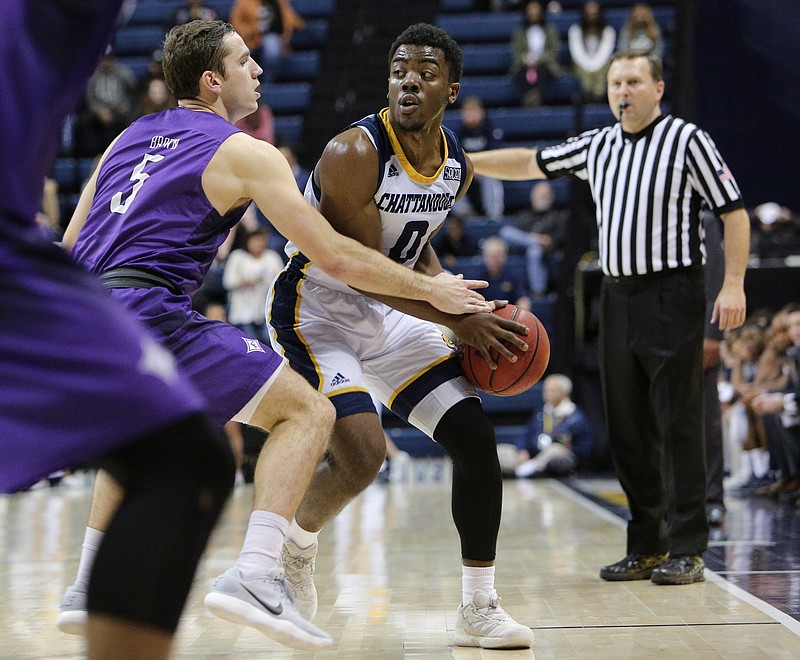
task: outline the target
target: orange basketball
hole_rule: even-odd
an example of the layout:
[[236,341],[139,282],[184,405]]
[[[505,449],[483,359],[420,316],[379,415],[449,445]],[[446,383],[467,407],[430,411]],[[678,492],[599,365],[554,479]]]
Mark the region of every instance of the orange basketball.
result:
[[522,393],[534,386],[541,378],[549,363],[550,349],[549,337],[539,319],[528,311],[509,304],[503,308],[492,312],[502,317],[525,325],[530,329],[526,339],[528,350],[524,352],[510,346],[510,350],[518,357],[517,362],[511,362],[494,351],[492,355],[498,366],[496,370],[492,370],[476,348],[467,344],[458,343],[458,355],[466,376],[475,387],[487,393],[500,396],[510,396]]

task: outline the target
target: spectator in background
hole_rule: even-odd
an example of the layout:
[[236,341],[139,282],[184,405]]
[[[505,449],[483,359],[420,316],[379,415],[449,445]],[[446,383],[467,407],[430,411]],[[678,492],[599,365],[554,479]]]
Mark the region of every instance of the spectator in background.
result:
[[243,38],[253,57],[263,69],[262,84],[272,82],[276,79],[282,57],[290,53],[290,41],[295,30],[305,28],[305,23],[292,7],[289,0],[235,0],[230,13],[230,22],[234,28]]
[[237,121],[235,126],[254,138],[273,144],[275,143],[274,118],[271,109],[266,102],[260,100],[256,111],[249,115]]
[[606,74],[609,61],[615,49],[616,31],[607,22],[600,4],[595,0],[590,0],[583,5],[579,22],[571,25],[568,31],[568,44],[574,70],[580,82],[584,95],[589,102],[602,102],[606,95]]
[[757,378],[759,360],[765,348],[765,331],[750,315],[742,327],[725,335],[725,340],[730,349],[730,381],[733,387],[733,397],[726,418],[732,467],[731,475],[725,482],[726,491],[746,496],[754,488],[767,485],[769,468],[769,455],[762,421],[749,404],[759,389],[755,384]]
[[130,68],[118,62],[112,52],[108,50],[101,59],[97,68],[89,80],[86,89],[84,107],[78,112],[75,127],[76,149],[77,155],[89,157],[101,154],[110,143],[131,121],[134,101],[137,87],[136,76]]
[[[503,135],[502,129],[493,126],[487,114],[482,100],[477,96],[468,96],[463,101],[460,109],[461,125],[455,132],[461,142],[462,146],[467,153],[497,148],[501,146]],[[475,175],[466,195],[455,205],[453,211],[461,215],[483,215],[495,218],[503,217],[504,211],[504,192],[503,183],[496,179]]]
[[655,20],[651,7],[645,3],[636,3],[631,8],[630,13],[619,34],[617,50],[622,51],[633,49],[654,53],[663,59],[664,54],[664,43],[661,29]]
[[219,17],[215,9],[202,4],[202,0],[185,0],[185,6],[179,7],[171,14],[169,21],[165,24],[164,29],[165,33],[169,31],[174,26],[187,23],[194,20],[217,20]]
[[432,240],[431,244],[442,263],[447,269],[453,272],[457,272],[457,258],[477,256],[480,250],[477,241],[465,230],[464,221],[461,217],[451,213],[446,221],[444,228],[438,232]]
[[288,162],[300,190],[304,191],[308,180],[311,174],[310,170],[302,166],[299,161],[299,149],[288,139],[278,137],[276,143],[278,149],[284,156]]
[[538,0],[533,0],[525,3],[523,10],[523,25],[515,29],[511,37],[512,63],[508,73],[512,78],[521,84],[524,91],[522,98],[523,105],[536,106],[541,104],[541,85],[561,74],[558,59],[560,44],[560,37],[556,27],[548,23],[542,3]]
[[151,78],[137,101],[134,114],[137,118],[142,116],[159,112],[177,106],[177,101],[169,90],[165,82],[162,78]]
[[268,230],[264,227],[260,227],[247,233],[244,244],[244,249],[236,249],[231,252],[225,265],[222,280],[224,288],[229,291],[228,299],[229,305],[228,322],[263,343],[269,344],[265,315],[266,301],[271,283],[284,266],[282,258],[274,251],[267,248]]
[[572,381],[564,374],[553,374],[546,377],[543,384],[543,409],[532,416],[524,435],[518,442],[514,474],[519,478],[542,476],[564,477],[576,470],[589,468],[596,448],[596,434],[586,415],[571,399]]
[[531,303],[527,290],[525,274],[508,266],[508,247],[506,241],[501,238],[495,236],[484,239],[481,250],[483,264],[482,268],[476,275],[476,279],[489,281],[489,286],[480,290],[487,300],[506,300],[522,309],[531,310]]
[[784,463],[786,470],[782,476],[784,480],[780,500],[791,503],[800,503],[800,441],[800,417],[798,413],[798,403],[800,396],[800,305],[794,304],[786,309],[786,316],[788,324],[788,334],[792,344],[791,348],[787,351],[786,370],[788,376],[786,384],[782,391],[761,393],[753,401],[753,407],[760,415],[779,414],[782,427],[785,432],[782,448],[784,452]]
[[800,252],[800,218],[796,217],[789,208],[774,202],[767,202],[757,206],[750,212],[751,220],[751,251],[760,258],[783,258]]
[[500,229],[500,236],[512,247],[525,249],[528,284],[531,295],[537,298],[543,297],[547,294],[550,275],[546,257],[561,249],[564,241],[565,229],[569,214],[568,210],[554,208],[555,197],[552,185],[548,180],[542,180],[532,186],[530,194],[530,208],[517,213],[515,226],[506,225]]

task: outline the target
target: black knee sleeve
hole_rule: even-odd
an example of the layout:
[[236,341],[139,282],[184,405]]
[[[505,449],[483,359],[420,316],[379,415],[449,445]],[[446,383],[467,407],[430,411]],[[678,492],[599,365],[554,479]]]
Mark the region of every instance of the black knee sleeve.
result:
[[434,432],[434,438],[447,452],[453,460],[453,482],[451,502],[453,518],[461,540],[462,558],[480,561],[494,561],[502,507],[502,476],[497,453],[494,429],[484,412],[478,399],[470,398],[457,403],[441,419]]
[[125,497],[106,534],[96,559],[89,587],[88,606],[90,612],[108,615],[171,632],[175,631],[200,558],[233,485],[235,466],[229,445],[202,415],[195,415],[173,424],[114,453],[103,466],[125,486]]

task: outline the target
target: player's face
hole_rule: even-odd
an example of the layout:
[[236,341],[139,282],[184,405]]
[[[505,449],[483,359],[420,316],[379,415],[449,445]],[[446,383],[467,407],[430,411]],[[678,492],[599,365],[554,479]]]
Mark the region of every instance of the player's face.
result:
[[390,69],[388,92],[390,113],[394,127],[407,131],[421,131],[434,120],[439,124],[443,120],[445,107],[456,99],[460,85],[449,81],[449,69],[441,49],[416,45],[400,45],[396,51]]
[[[637,132],[644,128],[660,114],[660,103],[664,89],[664,82],[652,80],[648,59],[641,57],[629,59],[620,59],[613,62],[608,71],[608,101],[614,115],[621,121],[623,129],[629,132]],[[622,112],[620,105],[623,101],[629,105]]]
[[259,83],[258,77],[263,71],[259,65],[251,58],[249,50],[240,36],[234,32],[226,37],[228,49],[228,55],[224,58],[226,78],[222,81],[222,92],[221,97],[228,113],[228,118],[232,123],[257,111],[260,94],[257,90]]

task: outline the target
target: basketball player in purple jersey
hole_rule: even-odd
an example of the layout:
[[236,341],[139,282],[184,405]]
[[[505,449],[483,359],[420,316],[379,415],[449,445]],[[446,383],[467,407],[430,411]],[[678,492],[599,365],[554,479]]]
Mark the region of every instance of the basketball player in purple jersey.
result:
[[12,75],[0,98],[0,180],[3,184],[0,209],[0,492],[23,490],[56,469],[100,464],[127,488],[98,553],[88,589],[87,653],[89,658],[168,658],[173,636],[200,557],[231,488],[233,461],[229,447],[220,439],[202,411],[203,399],[176,369],[172,356],[153,341],[137,321],[37,229],[34,218],[41,195],[43,178],[53,160],[64,117],[74,106],[107,43],[123,0],[4,0],[0,6],[0,66]]
[[[286,159],[277,149],[238,130],[232,123],[257,109],[260,67],[253,61],[241,37],[222,21],[197,21],[172,29],[163,47],[163,66],[167,83],[180,107],[138,119],[111,144],[88,183],[63,240],[77,262],[101,277],[113,296],[130,308],[171,352],[206,399],[218,425],[233,419],[271,432],[256,469],[254,507],[238,563],[219,578],[205,600],[212,614],[253,627],[290,646],[312,650],[330,645],[332,638],[299,616],[285,588],[279,558],[287,527],[327,444],[335,415],[331,404],[291,369],[284,369],[282,356],[228,324],[207,319],[192,310],[191,300],[223,241],[253,200],[277,227],[330,274],[364,290],[427,301],[447,311],[470,312],[487,311],[491,307],[473,288],[486,284],[447,275],[434,278],[417,274],[333,230],[329,223],[301,197]],[[67,632],[82,627],[82,571],[91,564],[91,550],[84,549],[77,582],[66,593],[58,626]],[[87,535],[97,539],[114,504],[113,490],[103,481],[96,492]]]

